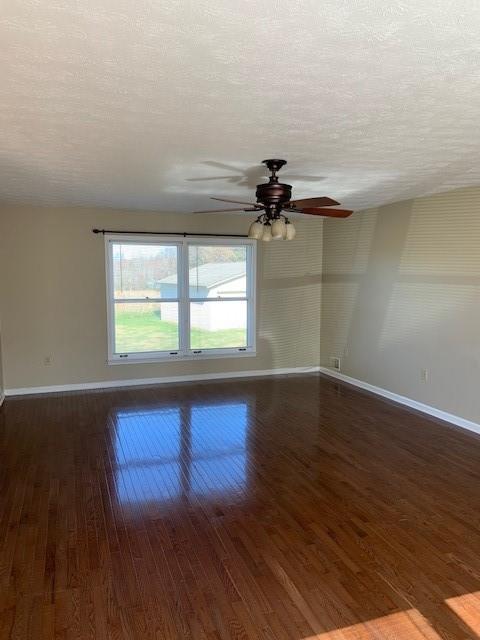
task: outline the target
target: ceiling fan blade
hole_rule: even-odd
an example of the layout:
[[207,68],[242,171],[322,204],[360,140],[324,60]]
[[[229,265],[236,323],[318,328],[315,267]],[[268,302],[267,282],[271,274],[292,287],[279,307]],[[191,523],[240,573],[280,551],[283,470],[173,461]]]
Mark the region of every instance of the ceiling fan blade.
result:
[[247,205],[251,207],[258,207],[261,206],[256,203],[253,203],[244,201],[240,201],[216,197],[212,197],[209,199],[213,199],[217,201],[232,203],[241,204]]
[[350,216],[353,212],[352,210],[338,209],[330,209],[318,207],[303,207],[297,212],[309,215],[315,215],[327,217],[341,218],[345,218]]
[[290,204],[297,208],[310,207],[314,207],[335,206],[341,204],[329,197],[314,197],[303,199],[290,201]]
[[[197,214],[202,214],[219,213],[232,212],[236,212],[248,210],[243,207],[239,207],[241,208],[224,208],[213,210],[208,210],[194,211],[190,213]],[[252,210],[257,212],[257,209]]]

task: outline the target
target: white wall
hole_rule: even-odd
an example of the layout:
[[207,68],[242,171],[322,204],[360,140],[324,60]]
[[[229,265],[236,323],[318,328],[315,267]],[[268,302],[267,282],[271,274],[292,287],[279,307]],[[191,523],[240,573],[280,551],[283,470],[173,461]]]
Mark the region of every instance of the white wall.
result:
[[[318,220],[301,221],[298,225],[298,235],[294,242],[277,242],[259,246],[258,257],[257,355],[253,357],[166,363],[108,365],[103,237],[90,233],[93,227],[128,230],[245,233],[251,220],[246,216],[196,216],[74,208],[53,209],[24,206],[0,208],[0,272],[8,275],[0,282],[0,305],[3,310],[3,348],[5,385],[7,389],[115,380],[292,367],[317,366],[320,358],[320,312],[322,249],[322,223]],[[51,357],[51,364],[45,365],[45,357]]]

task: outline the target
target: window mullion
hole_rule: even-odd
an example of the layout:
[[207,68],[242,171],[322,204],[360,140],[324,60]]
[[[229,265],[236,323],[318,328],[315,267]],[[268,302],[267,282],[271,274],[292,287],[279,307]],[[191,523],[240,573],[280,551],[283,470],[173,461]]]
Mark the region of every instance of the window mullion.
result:
[[210,297],[212,298],[204,297],[193,297],[189,298],[190,303],[191,302],[241,302],[250,300],[248,296],[237,297]]
[[147,304],[151,303],[155,304],[168,303],[172,302],[173,303],[180,301],[178,298],[113,298],[113,303],[117,303],[128,304],[130,303],[135,304]]
[[189,352],[189,309],[188,300],[189,272],[188,267],[189,263],[188,250],[188,244],[185,239],[179,249],[180,253],[179,259],[180,267],[179,271],[180,275],[180,284],[179,319],[180,341],[180,350],[183,355]]

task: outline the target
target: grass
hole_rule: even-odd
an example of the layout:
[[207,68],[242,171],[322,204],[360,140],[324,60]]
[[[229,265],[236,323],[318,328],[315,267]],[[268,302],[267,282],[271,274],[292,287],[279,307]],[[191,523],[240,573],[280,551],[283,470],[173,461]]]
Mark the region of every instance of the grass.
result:
[[[116,339],[116,353],[159,351],[178,350],[178,324],[161,320],[157,312],[147,311],[128,311],[118,308],[115,315]],[[192,328],[191,333],[191,348],[198,349],[237,347],[245,346],[246,340],[246,329],[228,329],[212,331]]]

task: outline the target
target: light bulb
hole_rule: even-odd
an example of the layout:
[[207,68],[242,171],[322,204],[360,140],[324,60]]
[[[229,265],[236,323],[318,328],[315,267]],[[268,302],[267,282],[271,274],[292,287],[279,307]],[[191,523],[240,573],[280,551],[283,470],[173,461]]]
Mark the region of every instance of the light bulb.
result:
[[293,224],[289,222],[286,226],[286,232],[285,236],[286,240],[292,240],[295,238],[296,234],[296,230]]
[[260,239],[262,236],[264,227],[263,224],[258,221],[254,221],[250,226],[248,233],[248,237],[252,239]]
[[270,223],[266,223],[263,227],[263,233],[261,239],[261,240],[265,242],[270,242],[272,239],[272,234],[271,227]]
[[284,221],[282,218],[278,218],[273,221],[271,230],[273,239],[284,239],[286,231],[286,226]]

